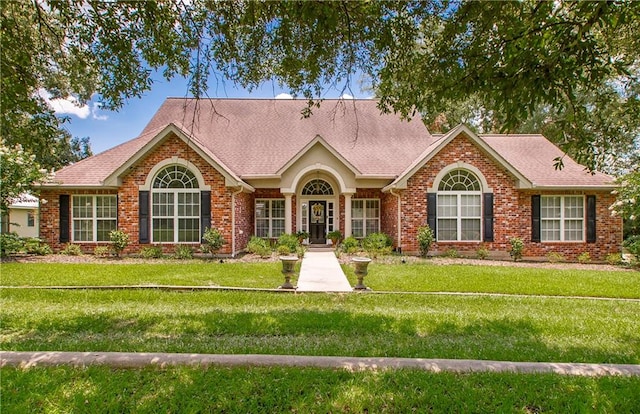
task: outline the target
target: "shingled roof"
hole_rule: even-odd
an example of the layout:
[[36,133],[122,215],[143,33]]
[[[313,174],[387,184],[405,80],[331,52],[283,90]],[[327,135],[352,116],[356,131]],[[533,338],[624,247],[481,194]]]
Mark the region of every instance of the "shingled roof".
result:
[[342,158],[361,177],[388,177],[390,181],[396,178],[388,188],[408,177],[422,163],[436,155],[442,145],[463,130],[530,187],[613,187],[613,179],[605,174],[591,174],[570,158],[565,156],[563,170],[556,170],[553,165],[554,158],[563,156],[563,152],[541,135],[476,135],[463,125],[442,136],[432,136],[419,117],[407,122],[392,114],[381,114],[375,100],[326,100],[308,117],[301,116],[307,102],[299,100],[251,99],[215,99],[169,98],[162,105],[139,136],[113,148],[64,168],[56,173],[53,185],[76,187],[97,187],[107,185],[124,165],[136,161],[165,131],[173,131],[184,137],[203,154],[224,169],[234,181],[264,176],[277,176],[288,163],[320,138]]

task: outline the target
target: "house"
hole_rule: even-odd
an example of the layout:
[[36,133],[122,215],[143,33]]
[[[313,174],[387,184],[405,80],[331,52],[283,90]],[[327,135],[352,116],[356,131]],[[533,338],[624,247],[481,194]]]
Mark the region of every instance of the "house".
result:
[[614,202],[612,177],[599,173],[592,174],[566,156],[563,170],[554,169],[553,160],[564,153],[541,135],[477,135],[463,124],[442,135],[431,135],[419,117],[407,122],[392,114],[381,114],[374,100],[327,100],[308,117],[300,115],[307,102],[295,100],[203,99],[168,98],[137,138],[57,171],[53,182],[42,186],[40,197],[48,202],[41,207],[40,236],[56,250],[69,242],[79,244],[87,251],[109,240],[109,231],[118,228],[130,234],[129,253],[148,245],[160,245],[169,252],[178,244],[199,245],[204,228],[214,227],[221,231],[227,242],[220,253],[235,255],[243,250],[252,234],[269,239],[301,230],[309,232],[309,244],[326,244],[326,233],[338,229],[346,236],[363,237],[373,232],[383,231],[393,239],[395,247],[407,253],[418,252],[416,236],[419,227],[429,223],[437,237],[431,251],[439,254],[452,248],[472,255],[481,245],[496,256],[507,255],[510,238],[517,237],[525,241],[525,257],[543,257],[550,252],[561,253],[570,260],[587,251],[594,260],[621,249],[622,222],[607,209]]
[[30,194],[24,194],[14,200],[8,207],[7,215],[3,214],[0,218],[0,228],[2,233],[16,232],[20,237],[27,238],[36,238],[40,235],[38,234],[39,224],[39,206],[38,199]]

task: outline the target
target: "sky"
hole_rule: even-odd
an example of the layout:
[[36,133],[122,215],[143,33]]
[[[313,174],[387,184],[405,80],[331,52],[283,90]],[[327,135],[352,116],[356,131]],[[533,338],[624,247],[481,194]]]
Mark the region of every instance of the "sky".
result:
[[[125,102],[124,106],[117,111],[109,111],[101,109],[99,102],[95,101],[90,102],[86,105],[80,106],[70,98],[65,100],[59,99],[48,101],[59,116],[68,116],[69,120],[63,125],[75,137],[90,137],[92,153],[97,154],[138,136],[165,99],[169,97],[182,97],[189,96],[186,78],[175,78],[167,82],[160,75],[160,79],[155,79],[150,91],[146,92],[141,98],[132,98]],[[212,81],[207,95],[211,98],[277,98],[289,97],[288,90],[281,88],[275,83],[267,83],[250,93],[246,90],[236,86],[231,82],[224,83]],[[353,90],[348,92],[356,98],[369,98],[372,93]],[[337,98],[341,96],[341,90],[335,89],[326,91],[324,98]],[[47,92],[41,92],[42,96],[47,100]],[[346,99],[351,95],[344,95]]]

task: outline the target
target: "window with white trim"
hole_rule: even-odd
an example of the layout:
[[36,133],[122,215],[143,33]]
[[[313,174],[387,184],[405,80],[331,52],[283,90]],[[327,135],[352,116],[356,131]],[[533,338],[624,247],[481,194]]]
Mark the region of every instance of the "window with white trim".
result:
[[584,217],[585,213],[583,196],[541,196],[540,213],[540,219],[541,241],[584,241]]
[[439,183],[437,198],[437,241],[481,241],[482,197],[480,181],[474,174],[467,170],[457,169],[446,174]]
[[257,237],[268,238],[277,238],[285,232],[285,199],[256,199],[255,204],[255,234]]
[[106,242],[110,241],[109,233],[113,230],[117,230],[117,197],[114,195],[77,195],[72,197],[72,204],[73,242]]
[[152,242],[157,243],[195,243],[200,241],[200,192],[197,179],[193,173],[185,167],[180,165],[171,165],[159,171],[154,180],[152,191]]
[[352,199],[351,206],[351,218],[352,236],[359,238],[365,237],[369,234],[379,232],[380,230],[380,199]]

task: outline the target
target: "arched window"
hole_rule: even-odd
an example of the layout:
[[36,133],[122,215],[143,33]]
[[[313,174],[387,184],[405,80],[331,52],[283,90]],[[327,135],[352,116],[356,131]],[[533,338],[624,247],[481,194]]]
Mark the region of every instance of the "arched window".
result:
[[482,194],[480,182],[476,176],[468,170],[456,169],[446,174],[441,180],[438,186],[437,201],[437,237],[438,241],[481,241]]
[[320,179],[313,179],[306,184],[302,191],[302,196],[322,195],[326,196],[327,195],[334,195],[333,190],[331,186],[327,181]]
[[160,170],[153,181],[152,190],[152,242],[157,243],[187,243],[200,241],[200,192],[197,180],[193,172],[181,165],[170,165]]

